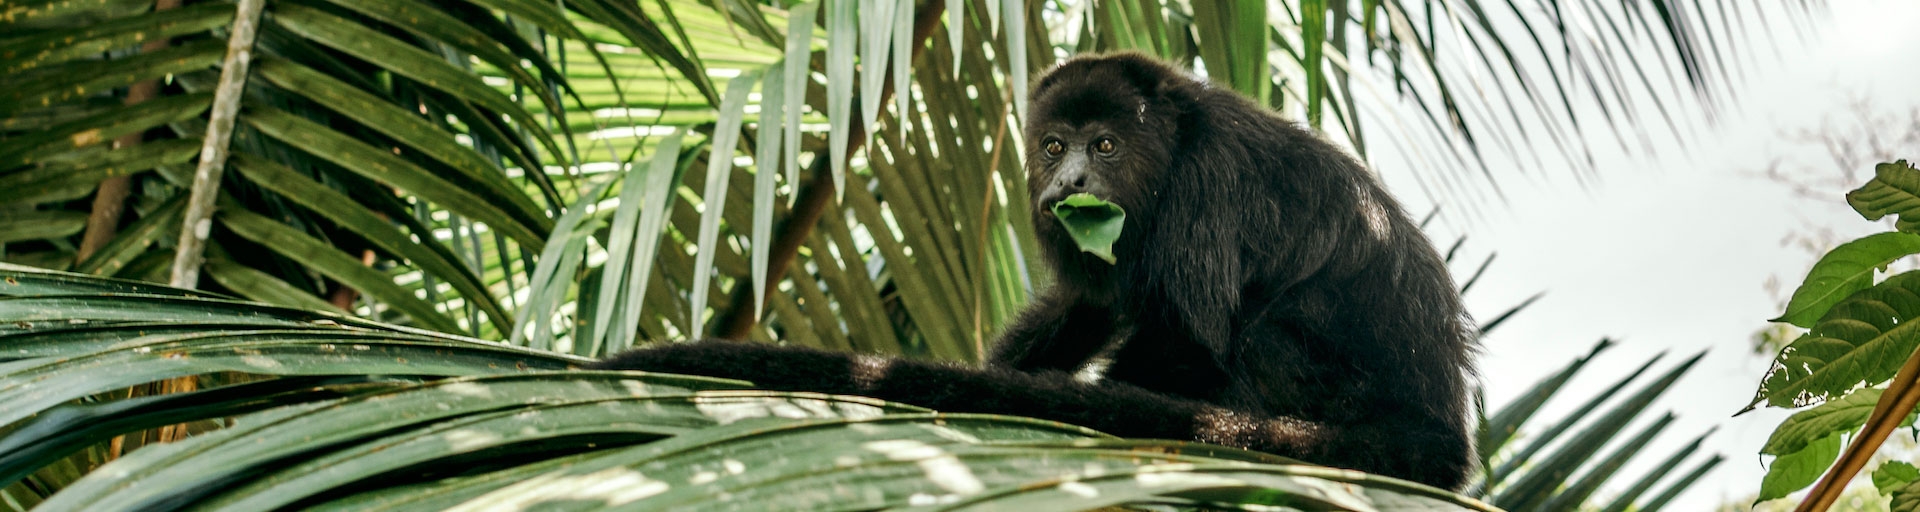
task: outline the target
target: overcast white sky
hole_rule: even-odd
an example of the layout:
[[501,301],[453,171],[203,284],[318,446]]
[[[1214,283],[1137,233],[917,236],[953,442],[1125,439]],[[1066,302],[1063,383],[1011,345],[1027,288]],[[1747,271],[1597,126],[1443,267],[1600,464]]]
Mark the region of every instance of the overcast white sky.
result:
[[[1494,266],[1466,299],[1474,312],[1489,317],[1541,290],[1547,296],[1486,339],[1481,369],[1493,406],[1504,404],[1540,378],[1587,351],[1602,336],[1621,342],[1591,365],[1565,393],[1583,400],[1662,349],[1670,351],[1656,372],[1704,348],[1712,352],[1646,416],[1672,409],[1680,418],[1626,472],[1637,475],[1694,436],[1717,424],[1721,429],[1704,446],[1729,458],[1669,510],[1703,510],[1756,493],[1764,469],[1757,450],[1788,411],[1768,410],[1729,417],[1749,400],[1768,359],[1748,350],[1750,336],[1778,313],[1775,299],[1762,285],[1771,275],[1796,286],[1816,256],[1782,242],[1792,234],[1832,228],[1844,240],[1885,229],[1856,217],[1842,202],[1843,189],[1832,187],[1821,202],[1795,197],[1785,186],[1753,175],[1780,160],[1792,171],[1831,165],[1822,147],[1797,143],[1791,133],[1851,122],[1848,98],[1864,98],[1878,111],[1904,114],[1920,102],[1920,1],[1836,1],[1811,40],[1776,34],[1779,50],[1761,49],[1747,65],[1739,104],[1715,126],[1700,125],[1682,151],[1669,150],[1653,156],[1625,156],[1610,139],[1592,138],[1602,181],[1583,188],[1564,169],[1530,169],[1526,178],[1511,169],[1494,169],[1510,202],[1489,204],[1484,219],[1452,223],[1441,231],[1469,232],[1472,260],[1497,250]],[[1412,179],[1382,164],[1381,173],[1417,215],[1429,205]],[[1556,403],[1542,417],[1555,418],[1575,404]],[[1768,34],[1756,33],[1746,44],[1750,50]],[[1905,157],[1920,160],[1919,147]]]

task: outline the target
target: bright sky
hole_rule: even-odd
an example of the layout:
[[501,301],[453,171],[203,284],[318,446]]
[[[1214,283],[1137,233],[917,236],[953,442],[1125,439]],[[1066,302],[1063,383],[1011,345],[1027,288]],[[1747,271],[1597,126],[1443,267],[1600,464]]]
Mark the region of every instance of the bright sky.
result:
[[[1817,256],[1782,242],[1791,235],[1832,228],[1842,241],[1885,229],[1881,224],[1865,222],[1844,206],[1839,186],[1820,191],[1827,199],[1816,201],[1793,196],[1786,186],[1753,175],[1777,160],[1811,179],[1836,175],[1824,150],[1792,135],[1828,124],[1851,126],[1848,98],[1864,98],[1873,109],[1911,123],[1904,113],[1920,105],[1920,30],[1920,3],[1909,0],[1836,1],[1812,38],[1797,38],[1776,22],[1778,52],[1766,47],[1756,25],[1749,49],[1738,105],[1715,126],[1699,125],[1682,151],[1668,150],[1653,156],[1625,156],[1611,139],[1590,136],[1603,181],[1583,188],[1564,169],[1494,170],[1510,202],[1503,206],[1490,202],[1483,220],[1456,222],[1444,230],[1469,233],[1469,257],[1475,264],[1489,251],[1499,252],[1491,270],[1467,297],[1471,310],[1487,318],[1543,290],[1547,296],[1486,339],[1481,371],[1494,407],[1507,403],[1534,382],[1587,351],[1602,336],[1621,342],[1588,367],[1563,395],[1527,427],[1537,430],[1661,350],[1670,351],[1652,374],[1706,348],[1712,352],[1621,438],[1667,409],[1680,417],[1623,472],[1636,477],[1687,441],[1717,424],[1721,428],[1702,449],[1729,458],[1669,510],[1706,510],[1756,493],[1764,470],[1757,450],[1789,411],[1769,410],[1728,417],[1749,401],[1771,355],[1754,355],[1749,338],[1778,312],[1776,300],[1762,285],[1774,275],[1791,291]],[[1429,204],[1408,176],[1383,167],[1385,178],[1417,215]],[[1920,147],[1910,147],[1905,158],[1920,159]],[[1650,135],[1668,136],[1663,124]],[[1812,177],[1809,167],[1829,173]],[[1602,492],[1608,497],[1626,483]]]

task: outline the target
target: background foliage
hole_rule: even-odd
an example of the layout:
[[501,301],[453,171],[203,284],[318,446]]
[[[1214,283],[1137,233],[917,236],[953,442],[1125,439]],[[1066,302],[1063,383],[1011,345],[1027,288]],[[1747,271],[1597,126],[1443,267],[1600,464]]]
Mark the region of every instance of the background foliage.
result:
[[[1783,314],[1774,321],[1793,325],[1800,334],[1780,349],[1747,410],[1762,406],[1805,408],[1780,424],[1761,452],[1773,458],[1756,502],[1769,501],[1813,485],[1800,510],[1822,510],[1834,503],[1895,429],[1913,425],[1920,394],[1920,343],[1907,322],[1916,315],[1916,285],[1920,272],[1909,270],[1884,275],[1892,264],[1920,252],[1920,234],[1916,234],[1914,199],[1920,196],[1920,170],[1903,161],[1878,164],[1873,178],[1847,195],[1847,202],[1868,221],[1894,216],[1894,231],[1870,235],[1835,247],[1818,261],[1790,299]],[[1920,505],[1920,471],[1906,461],[1882,461],[1871,473],[1872,484],[1883,494],[1890,494],[1892,510],[1908,510]]]

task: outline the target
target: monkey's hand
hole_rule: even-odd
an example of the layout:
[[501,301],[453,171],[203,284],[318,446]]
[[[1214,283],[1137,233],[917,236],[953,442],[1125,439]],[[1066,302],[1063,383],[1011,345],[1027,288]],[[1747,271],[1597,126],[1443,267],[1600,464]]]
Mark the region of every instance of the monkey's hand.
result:
[[686,343],[662,343],[621,353],[585,366],[590,369],[618,369],[727,378],[753,382],[756,388],[779,391],[810,391],[837,394],[861,394],[857,379],[866,357],[799,347],[785,347],[762,343],[706,340]]
[[1260,451],[1297,459],[1408,479],[1446,489],[1459,489],[1472,471],[1472,443],[1455,429],[1417,422],[1334,425],[1283,416],[1262,416],[1215,408],[1194,416],[1193,439],[1203,442]]

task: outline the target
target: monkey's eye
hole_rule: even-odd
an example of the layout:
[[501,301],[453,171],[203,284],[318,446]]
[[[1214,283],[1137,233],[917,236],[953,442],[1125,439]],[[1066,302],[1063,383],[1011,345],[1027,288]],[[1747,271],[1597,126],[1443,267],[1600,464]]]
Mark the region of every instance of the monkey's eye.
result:
[[1103,154],[1111,154],[1115,149],[1115,144],[1113,140],[1108,138],[1103,138],[1096,142],[1096,150]]
[[1058,156],[1064,153],[1065,149],[1063,144],[1056,140],[1050,140],[1045,143],[1045,152],[1051,156]]

